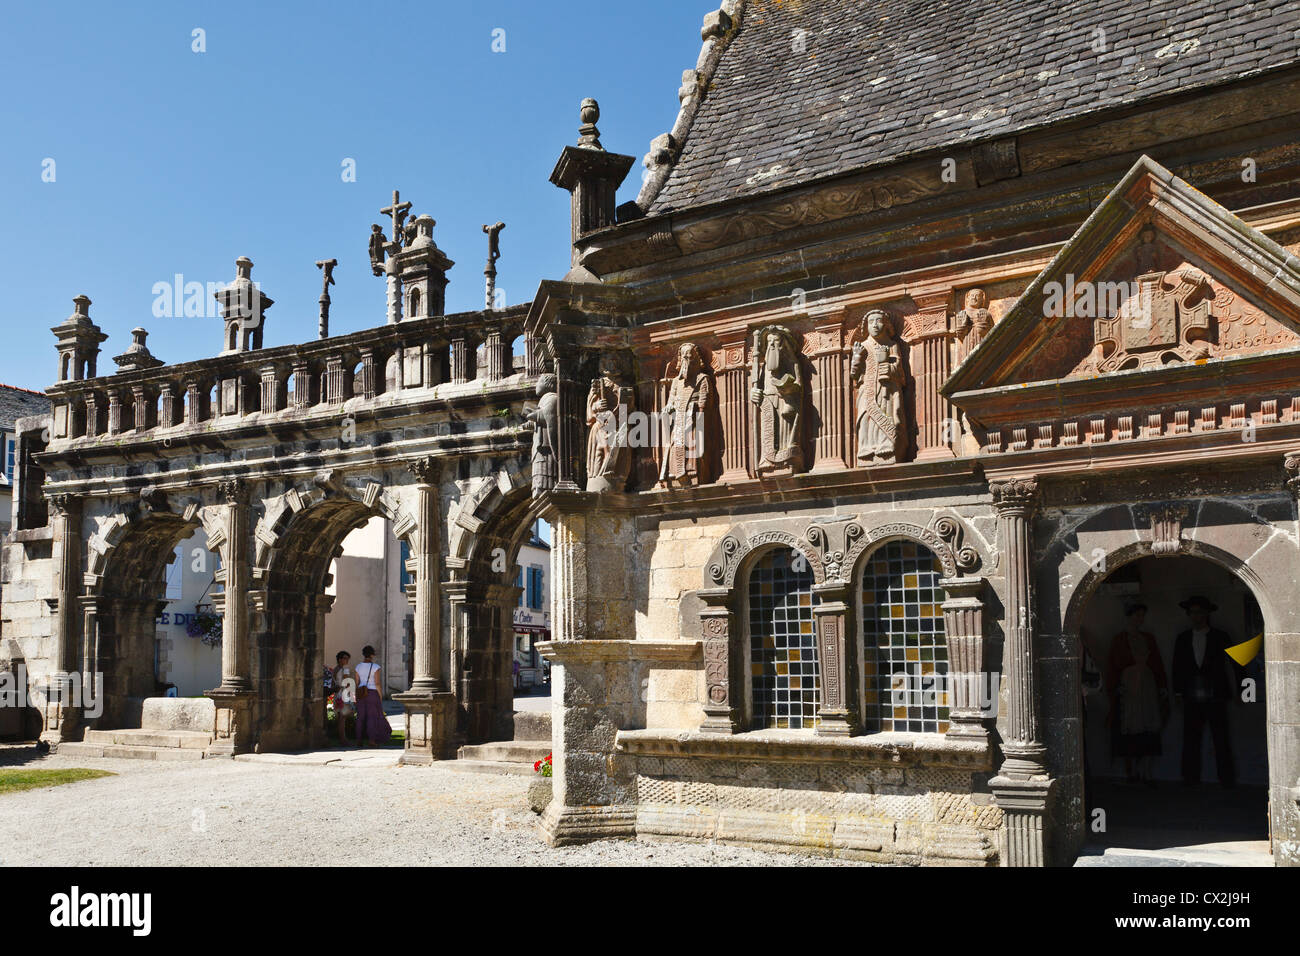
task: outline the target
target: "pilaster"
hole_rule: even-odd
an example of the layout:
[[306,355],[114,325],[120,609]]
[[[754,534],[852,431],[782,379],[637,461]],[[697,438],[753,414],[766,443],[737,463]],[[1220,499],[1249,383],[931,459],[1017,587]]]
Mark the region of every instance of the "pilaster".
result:
[[857,644],[850,600],[853,588],[848,582],[834,581],[812,587],[817,598],[813,609],[819,641],[821,684],[821,703],[816,731],[817,736],[849,737],[859,732],[860,727],[857,710],[851,703],[857,696],[855,692],[858,682]]
[[732,591],[726,587],[697,591],[705,606],[701,612],[706,692],[704,707],[705,718],[700,727],[701,733],[736,734],[743,730],[741,714],[737,705],[743,694],[743,656],[732,644],[735,631],[735,616],[729,605]]

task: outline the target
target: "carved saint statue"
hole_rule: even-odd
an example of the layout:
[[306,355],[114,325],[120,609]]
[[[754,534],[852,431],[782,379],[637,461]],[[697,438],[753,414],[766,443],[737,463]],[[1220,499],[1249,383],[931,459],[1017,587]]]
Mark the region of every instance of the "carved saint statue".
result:
[[698,348],[693,343],[686,343],[679,348],[677,360],[678,370],[670,384],[661,420],[663,457],[659,479],[666,487],[698,485],[702,480],[702,463],[707,461],[707,414],[713,390]]
[[373,274],[378,277],[384,273],[385,249],[387,239],[378,224],[372,224],[372,230],[369,240],[369,255]]
[[964,302],[964,308],[954,318],[954,331],[962,342],[965,356],[971,353],[980,343],[992,328],[994,321],[988,308],[989,298],[982,288],[974,288],[967,292]]
[[525,413],[525,419],[533,425],[533,436],[531,458],[533,496],[551,490],[558,478],[558,409],[557,378],[552,374],[543,374],[539,378],[536,388],[538,407]]
[[586,490],[590,492],[623,491],[630,473],[631,463],[631,451],[628,440],[628,418],[635,405],[633,389],[622,380],[611,358],[602,363],[601,375],[592,382],[587,400],[586,421],[589,428],[587,450],[587,477]]
[[750,400],[756,407],[754,434],[757,442],[755,461],[758,475],[798,473],[804,469],[803,425],[804,376],[795,335],[783,326],[769,326],[754,333]]
[[851,378],[856,384],[857,463],[862,464],[885,464],[898,462],[905,452],[906,440],[903,393],[907,380],[899,345],[894,337],[891,319],[883,310],[872,310],[864,317],[861,329],[866,335],[866,340],[855,342],[852,351]]

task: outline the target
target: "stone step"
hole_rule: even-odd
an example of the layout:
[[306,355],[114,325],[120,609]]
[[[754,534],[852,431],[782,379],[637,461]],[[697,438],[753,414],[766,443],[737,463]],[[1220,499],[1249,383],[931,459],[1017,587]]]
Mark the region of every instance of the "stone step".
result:
[[436,762],[434,766],[440,768],[462,773],[490,774],[499,775],[528,776],[534,775],[531,763],[510,762],[490,760],[465,759]]
[[146,759],[164,761],[195,761],[204,759],[205,753],[201,749],[177,747],[151,747],[79,742],[66,742],[59,745],[57,753],[61,756],[86,757],[107,757],[133,759]]
[[135,729],[87,730],[84,739],[85,743],[108,746],[112,745],[133,747],[205,750],[213,740],[211,734],[198,731]]
[[469,745],[461,747],[458,752],[458,757],[463,760],[478,760],[526,764],[530,772],[533,763],[551,753],[551,741],[515,741],[493,742],[479,745]]
[[515,742],[526,741],[539,741],[550,742],[552,738],[551,712],[517,711],[514,714],[514,738]]

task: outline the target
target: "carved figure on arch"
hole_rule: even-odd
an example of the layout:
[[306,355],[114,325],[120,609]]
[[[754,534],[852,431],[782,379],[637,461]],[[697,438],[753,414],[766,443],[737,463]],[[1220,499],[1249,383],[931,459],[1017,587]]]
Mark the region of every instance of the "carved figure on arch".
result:
[[714,398],[714,389],[697,345],[686,342],[677,350],[677,373],[670,383],[661,420],[663,457],[659,477],[660,483],[666,487],[699,485],[704,479],[702,464],[708,460],[711,439],[707,427],[709,404]]
[[588,427],[586,490],[590,492],[624,491],[631,469],[631,451],[628,440],[628,419],[635,406],[634,390],[617,369],[613,354],[606,354],[602,359],[600,376],[592,381],[586,404],[586,423]]
[[525,413],[525,419],[532,424],[533,436],[531,456],[532,486],[534,496],[550,490],[558,480],[558,458],[557,453],[558,431],[558,385],[556,376],[548,373],[540,376],[536,386],[536,393],[539,399],[537,407]]
[[872,310],[863,317],[860,333],[865,339],[854,343],[852,351],[851,378],[856,385],[857,462],[861,465],[896,463],[902,459],[906,451],[907,437],[904,421],[904,390],[907,384],[907,376],[900,347],[894,335],[893,322],[884,310]]
[[761,475],[793,474],[804,470],[803,434],[804,428],[803,408],[805,385],[799,347],[795,334],[783,326],[771,325],[754,332],[750,401],[755,406],[756,472]]

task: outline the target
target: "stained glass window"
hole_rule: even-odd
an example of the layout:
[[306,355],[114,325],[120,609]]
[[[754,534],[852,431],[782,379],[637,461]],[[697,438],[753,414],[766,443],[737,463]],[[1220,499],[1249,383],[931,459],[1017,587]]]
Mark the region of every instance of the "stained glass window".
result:
[[916,542],[896,541],[882,546],[868,558],[863,574],[862,595],[864,697],[863,716],[867,729],[902,732],[946,732],[949,725],[948,665],[942,607],[945,595],[938,583],[943,573],[932,552]]
[[806,560],[795,552],[783,549],[770,552],[761,559],[750,573],[748,599],[754,729],[812,729],[816,723],[820,692],[820,680],[812,589],[814,579]]

